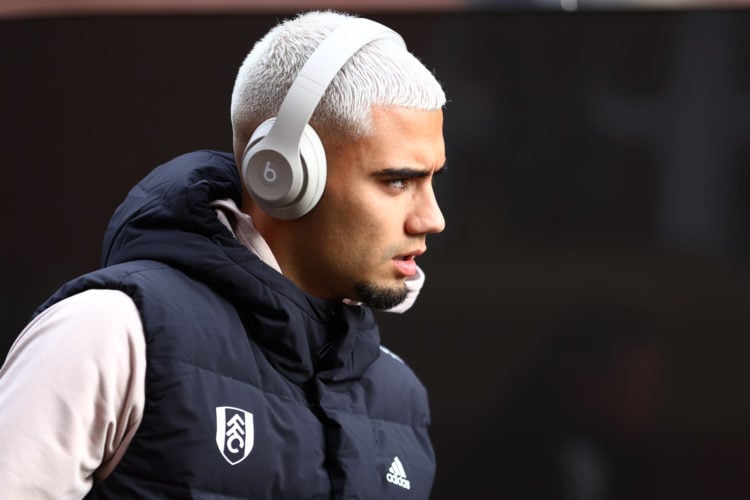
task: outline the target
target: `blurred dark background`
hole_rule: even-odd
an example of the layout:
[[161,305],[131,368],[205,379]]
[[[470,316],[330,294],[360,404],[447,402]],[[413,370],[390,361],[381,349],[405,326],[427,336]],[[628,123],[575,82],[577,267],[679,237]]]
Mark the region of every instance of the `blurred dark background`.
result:
[[[746,361],[750,340],[750,236],[750,9],[578,10],[515,8],[478,8],[414,13],[379,11],[365,13],[402,33],[411,49],[443,82],[450,101],[444,114],[449,170],[437,183],[448,225],[421,260],[428,282],[417,305],[405,316],[380,315],[383,340],[413,367],[430,390],[438,471],[433,498],[576,499],[750,499],[750,367]],[[263,12],[258,14],[126,15],[8,18],[0,21],[1,210],[3,223],[0,360],[37,306],[62,283],[99,265],[100,242],[109,216],[135,182],[153,167],[185,151],[204,148],[231,150],[229,99],[236,70],[254,41],[290,12]]]

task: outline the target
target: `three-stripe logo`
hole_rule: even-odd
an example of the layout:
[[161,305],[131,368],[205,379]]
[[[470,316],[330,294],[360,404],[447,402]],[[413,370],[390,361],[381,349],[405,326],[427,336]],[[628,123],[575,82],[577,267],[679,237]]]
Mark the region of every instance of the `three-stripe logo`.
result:
[[410,481],[406,478],[406,474],[403,465],[398,457],[396,456],[388,470],[386,477],[387,481],[391,483],[399,486],[406,489],[410,489]]

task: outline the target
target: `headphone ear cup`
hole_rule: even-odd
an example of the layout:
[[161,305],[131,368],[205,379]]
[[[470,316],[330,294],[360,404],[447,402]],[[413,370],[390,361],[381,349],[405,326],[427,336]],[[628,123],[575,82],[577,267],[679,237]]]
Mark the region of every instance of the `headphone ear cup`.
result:
[[[259,125],[249,140],[242,159],[242,178],[246,189],[256,203],[267,213],[276,218],[287,220],[301,217],[312,209],[320,199],[324,191],[327,173],[325,152],[320,138],[310,125],[305,125],[299,144],[299,162],[293,162],[280,151],[268,149],[263,140],[270,132],[276,118],[270,118]],[[274,158],[273,173],[274,178],[278,175],[279,184],[271,189],[263,185],[260,179],[265,162],[260,158],[269,156],[269,150]],[[291,164],[298,164],[299,168],[292,168]]]
[[[243,154],[241,168],[242,180],[247,191],[255,202],[265,210],[268,207],[273,208],[273,200],[268,195],[268,189],[261,184],[258,180],[258,153],[264,149],[263,145],[263,141],[270,131],[276,119],[275,117],[266,120],[259,125],[254,131],[247,145]],[[278,193],[274,192],[275,198],[281,197]],[[286,194],[286,188],[283,192]]]

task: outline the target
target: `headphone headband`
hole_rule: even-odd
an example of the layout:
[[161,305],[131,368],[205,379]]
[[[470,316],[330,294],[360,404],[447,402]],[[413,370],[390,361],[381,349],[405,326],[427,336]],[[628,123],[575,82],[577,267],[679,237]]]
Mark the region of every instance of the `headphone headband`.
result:
[[287,144],[297,144],[305,127],[309,121],[325,91],[339,71],[354,54],[371,41],[382,38],[389,38],[405,46],[403,39],[400,35],[384,25],[365,18],[356,18],[347,21],[328,35],[314,51],[305,63],[293,82],[278,111],[276,124],[268,134],[268,139],[280,141]]

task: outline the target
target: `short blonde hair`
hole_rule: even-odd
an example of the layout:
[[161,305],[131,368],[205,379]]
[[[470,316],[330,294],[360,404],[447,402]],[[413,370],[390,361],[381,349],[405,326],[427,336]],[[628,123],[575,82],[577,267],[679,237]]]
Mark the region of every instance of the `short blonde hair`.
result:
[[[371,110],[372,106],[397,106],[428,110],[440,109],[445,105],[446,97],[442,87],[433,74],[410,52],[390,39],[378,39],[365,46],[350,58],[326,90],[310,121],[311,126],[319,132],[343,133],[353,138],[366,136],[372,127]],[[289,88],[305,62],[325,37],[352,16],[334,11],[312,11],[278,24],[254,45],[239,69],[234,86],[231,103],[231,119],[234,141],[234,148],[238,161],[253,131],[260,123],[276,114]]]

